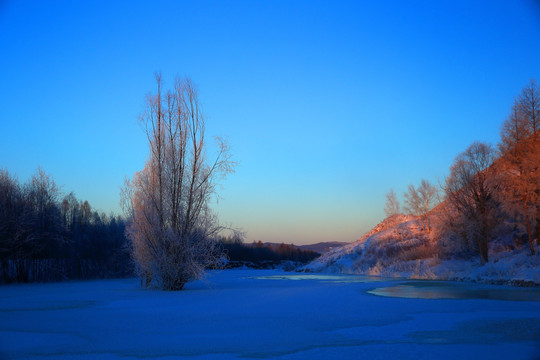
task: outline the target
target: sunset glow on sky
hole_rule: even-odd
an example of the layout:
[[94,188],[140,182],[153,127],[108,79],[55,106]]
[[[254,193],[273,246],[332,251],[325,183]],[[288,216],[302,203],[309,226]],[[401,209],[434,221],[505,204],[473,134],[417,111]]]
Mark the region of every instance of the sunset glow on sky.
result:
[[177,75],[189,75],[197,86],[207,119],[207,137],[225,136],[239,166],[222,184],[215,207],[223,223],[246,230],[248,242],[256,240],[302,244],[323,241],[354,241],[384,218],[384,195],[392,187],[400,196],[409,183],[418,184],[423,177],[435,183],[444,178],[454,157],[475,140],[497,143],[500,126],[509,112],[514,98],[532,77],[540,81],[540,5],[533,1],[203,1],[112,2],[102,1],[0,1],[0,166],[25,182],[39,165],[52,175],[65,192],[72,192],[102,211],[120,213],[119,196],[123,178],[141,169],[147,157],[147,141],[138,121],[147,93],[155,90],[154,72],[161,71],[167,87]]

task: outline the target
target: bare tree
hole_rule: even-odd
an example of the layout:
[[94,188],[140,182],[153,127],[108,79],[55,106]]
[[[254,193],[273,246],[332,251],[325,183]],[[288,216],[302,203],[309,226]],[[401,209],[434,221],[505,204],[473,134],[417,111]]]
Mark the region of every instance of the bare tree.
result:
[[39,253],[43,256],[53,257],[55,252],[59,247],[61,241],[60,214],[57,204],[60,193],[60,189],[55,182],[52,176],[48,174],[39,166],[37,171],[26,185],[26,192],[27,202],[31,211],[26,213],[27,221],[31,222],[32,230],[32,237],[33,250]]
[[0,169],[0,246],[1,278],[6,278],[9,271],[9,264],[10,260],[20,257],[22,248],[27,246],[21,241],[27,239],[20,239],[20,225],[22,217],[24,213],[24,201],[22,191],[16,178],[12,176],[4,169]]
[[[400,204],[396,194],[394,190],[390,189],[386,195],[386,201],[384,210],[387,217],[389,218],[399,214],[400,212]],[[403,235],[400,230],[399,225],[400,225],[398,221],[395,222],[394,230],[401,240],[403,240]]]
[[412,183],[408,187],[408,191],[404,194],[405,200],[405,209],[411,214],[419,218],[424,231],[431,232],[431,225],[429,217],[429,213],[437,203],[438,193],[437,188],[428,181],[423,178],[420,185],[416,189]]
[[466,243],[474,250],[479,253],[482,263],[488,262],[488,241],[497,223],[497,212],[498,206],[494,200],[494,194],[495,190],[489,170],[495,158],[495,152],[491,145],[475,142],[462,153],[456,157],[450,169],[450,174],[445,183],[446,206],[450,207],[451,213],[456,214],[450,220],[455,230],[454,235],[465,236]]
[[523,113],[525,120],[527,124],[528,130],[532,135],[537,136],[540,131],[540,87],[534,79],[531,79],[528,85],[523,88],[521,93],[518,97],[519,110]]
[[387,217],[392,217],[390,216],[396,215],[400,213],[400,204],[396,194],[394,190],[390,189],[386,195],[385,213]]
[[153,282],[169,290],[181,290],[186,282],[200,278],[207,267],[214,265],[221,259],[222,255],[214,239],[220,228],[208,205],[215,192],[215,187],[220,178],[233,171],[234,164],[231,160],[227,145],[218,139],[219,152],[213,161],[208,161],[206,153],[205,125],[196,90],[190,79],[177,79],[172,89],[163,94],[161,76],[156,74],[157,94],[147,96],[146,110],[140,118],[145,127],[150,147],[150,157],[143,170],[136,174],[131,182],[127,182],[124,193],[132,220],[126,231],[132,243],[132,255],[140,275],[148,285]]

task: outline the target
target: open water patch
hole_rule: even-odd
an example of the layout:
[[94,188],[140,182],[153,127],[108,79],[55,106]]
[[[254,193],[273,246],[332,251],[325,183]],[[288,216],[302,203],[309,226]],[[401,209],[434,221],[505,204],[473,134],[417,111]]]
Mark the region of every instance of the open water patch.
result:
[[391,297],[409,298],[430,299],[482,299],[512,301],[540,301],[540,288],[521,288],[505,286],[491,286],[466,283],[461,283],[441,281],[420,280],[418,281],[412,281],[386,287],[382,287],[367,291],[367,293],[380,296]]
[[359,283],[376,282],[380,282],[386,280],[378,277],[374,277],[357,275],[333,275],[311,274],[294,274],[288,275],[277,275],[261,276],[253,277],[254,279],[265,280],[286,280],[299,281],[304,280],[319,281],[341,283]]

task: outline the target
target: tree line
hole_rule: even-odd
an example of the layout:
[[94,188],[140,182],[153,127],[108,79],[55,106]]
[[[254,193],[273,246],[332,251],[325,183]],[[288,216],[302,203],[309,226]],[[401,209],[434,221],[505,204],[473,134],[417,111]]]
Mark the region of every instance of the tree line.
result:
[[72,192],[63,196],[54,179],[42,169],[38,169],[28,182],[21,184],[17,178],[9,174],[7,170],[0,168],[0,283],[46,281],[115,277],[131,274],[132,268],[124,234],[125,230],[125,221],[118,216],[95,212],[87,201],[78,200]]
[[[36,282],[130,276],[133,272],[132,248],[126,236],[126,220],[120,216],[110,215],[93,210],[89,202],[80,200],[72,193],[63,196],[53,177],[39,168],[27,183],[21,183],[6,170],[0,168],[0,283],[23,282]],[[218,236],[210,238],[221,257],[222,265],[229,267],[241,266],[262,267],[272,267],[285,261],[306,263],[319,256],[316,252],[299,249],[293,245],[281,244],[277,246],[270,246],[261,242],[246,245],[236,232],[233,236]]]
[[[450,168],[450,173],[439,188],[426,180],[422,180],[418,188],[411,184],[404,195],[405,211],[419,218],[422,229],[428,233],[435,229],[434,236],[438,242],[439,254],[445,257],[474,253],[478,255],[483,264],[489,261],[489,242],[497,238],[508,237],[513,239],[513,246],[518,248],[526,245],[533,256],[536,251],[534,242],[536,238],[536,247],[540,245],[540,87],[533,78],[515,99],[509,115],[501,126],[499,143],[495,146],[481,142],[475,142],[455,158]],[[400,213],[400,205],[396,193],[391,189],[386,196],[385,213],[390,216]]]
[[228,259],[227,267],[234,267],[245,266],[258,268],[265,267],[271,267],[287,261],[297,263],[308,263],[321,255],[315,251],[301,249],[291,244],[282,243],[277,245],[266,244],[259,241],[247,244],[242,241],[241,237],[235,236],[220,237],[219,241]]

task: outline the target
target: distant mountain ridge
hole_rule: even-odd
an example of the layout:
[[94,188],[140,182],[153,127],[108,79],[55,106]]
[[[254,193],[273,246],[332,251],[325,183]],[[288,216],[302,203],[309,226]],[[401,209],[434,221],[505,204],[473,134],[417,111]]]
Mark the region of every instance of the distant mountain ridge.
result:
[[[332,242],[321,242],[313,244],[304,245],[300,245],[288,244],[294,246],[302,250],[314,251],[320,254],[323,254],[335,249],[341,247],[345,245],[350,244],[350,242],[342,242],[334,241]],[[279,247],[282,244],[280,243],[267,242],[263,244],[275,248]]]

